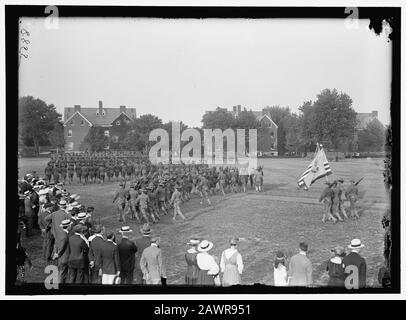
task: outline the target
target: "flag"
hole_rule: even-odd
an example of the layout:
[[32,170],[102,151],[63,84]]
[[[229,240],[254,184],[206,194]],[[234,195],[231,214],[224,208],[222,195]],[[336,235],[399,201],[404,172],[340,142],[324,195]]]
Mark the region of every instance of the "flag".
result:
[[332,174],[331,167],[330,169],[329,163],[325,154],[324,150],[321,145],[317,144],[317,146],[314,158],[308,167],[302,175],[298,181],[298,185],[306,190],[317,180],[328,175]]

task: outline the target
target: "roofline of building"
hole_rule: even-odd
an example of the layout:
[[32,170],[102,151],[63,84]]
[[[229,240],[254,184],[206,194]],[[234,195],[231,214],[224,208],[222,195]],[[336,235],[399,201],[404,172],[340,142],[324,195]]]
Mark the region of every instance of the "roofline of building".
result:
[[78,111],[76,111],[73,115],[72,113],[72,117],[71,115],[64,123],[63,126],[67,126],[66,125],[76,114],[78,114],[89,123],[90,126],[93,126],[93,124],[82,114]]
[[278,127],[274,121],[268,116],[270,115],[265,114],[261,116],[258,121],[260,121],[265,117],[266,117],[274,124],[277,129]]

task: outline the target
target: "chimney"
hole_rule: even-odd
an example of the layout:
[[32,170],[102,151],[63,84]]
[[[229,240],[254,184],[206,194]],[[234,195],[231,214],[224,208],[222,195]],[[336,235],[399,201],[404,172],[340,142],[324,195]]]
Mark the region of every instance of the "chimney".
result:
[[81,106],[79,105],[74,105],[74,114],[76,112],[80,112],[81,110]]
[[103,104],[101,100],[99,100],[99,115],[102,115],[102,112]]
[[126,106],[120,106],[120,113],[125,113],[126,111]]
[[374,110],[374,112],[373,110],[371,114],[373,118],[374,116],[375,118],[378,117],[378,111]]

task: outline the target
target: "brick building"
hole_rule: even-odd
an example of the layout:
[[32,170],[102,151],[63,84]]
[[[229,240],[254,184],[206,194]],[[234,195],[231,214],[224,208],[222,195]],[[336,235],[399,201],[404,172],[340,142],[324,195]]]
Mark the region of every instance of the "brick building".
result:
[[126,106],[121,106],[118,108],[114,108],[104,107],[102,101],[99,101],[99,107],[83,107],[80,105],[76,105],[73,107],[64,107],[64,127],[65,151],[70,152],[77,152],[86,150],[86,145],[84,144],[84,140],[90,129],[92,126],[105,128],[104,133],[107,136],[111,137],[112,143],[117,142],[129,125],[136,117],[136,108],[126,108]]

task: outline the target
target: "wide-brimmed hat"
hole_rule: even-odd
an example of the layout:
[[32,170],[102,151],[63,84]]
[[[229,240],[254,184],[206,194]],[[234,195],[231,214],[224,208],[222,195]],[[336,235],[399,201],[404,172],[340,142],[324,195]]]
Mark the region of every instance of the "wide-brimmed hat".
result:
[[197,237],[192,237],[187,244],[190,245],[195,246],[199,245],[200,241]]
[[38,191],[38,195],[41,196],[45,195],[49,192],[45,189],[40,190]]
[[73,228],[73,232],[81,233],[83,229],[84,226],[81,224],[76,224]]
[[122,226],[119,231],[120,232],[122,233],[127,232],[132,232],[133,230],[129,227],[131,226]]
[[71,220],[67,219],[65,220],[63,220],[60,225],[60,227],[65,228],[71,225],[72,224]]
[[24,192],[24,195],[28,195],[32,192],[29,190],[28,190]]
[[78,208],[81,206],[78,202],[75,201],[69,204],[70,207],[75,208],[75,207]]
[[153,235],[150,240],[152,242],[150,243],[155,243],[160,239],[159,235]]
[[352,241],[351,239],[351,244],[347,246],[349,247],[347,248],[354,249],[359,249],[364,247],[364,244],[362,244],[360,239],[353,239]]
[[230,245],[238,245],[239,241],[239,238],[235,237],[234,236],[231,240],[230,238]]
[[202,252],[206,252],[212,249],[214,245],[213,243],[207,240],[203,240],[198,246],[198,251]]
[[119,186],[124,186],[124,184],[125,183],[121,182],[120,181]]
[[58,205],[61,207],[66,207],[67,203],[67,202],[63,199],[59,201]]
[[147,223],[145,223],[140,230],[142,234],[147,235],[149,235],[151,232],[150,225]]
[[79,212],[77,216],[77,217],[79,220],[83,220],[87,218],[88,216],[89,215],[85,212]]

